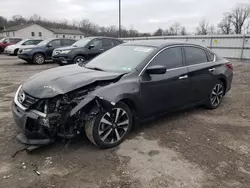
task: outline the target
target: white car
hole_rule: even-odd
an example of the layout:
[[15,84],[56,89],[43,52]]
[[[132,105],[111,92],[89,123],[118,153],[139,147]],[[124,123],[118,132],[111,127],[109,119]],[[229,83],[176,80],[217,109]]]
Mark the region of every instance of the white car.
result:
[[25,39],[15,44],[7,46],[4,50],[5,53],[11,55],[17,55],[17,53],[19,49],[20,48],[26,46],[24,47],[28,46],[31,47],[35,45],[36,45],[42,41],[41,39]]

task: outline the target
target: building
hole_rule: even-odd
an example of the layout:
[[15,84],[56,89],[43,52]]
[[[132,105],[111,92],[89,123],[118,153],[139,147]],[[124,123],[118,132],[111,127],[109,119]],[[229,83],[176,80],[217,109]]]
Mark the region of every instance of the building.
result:
[[0,38],[3,37],[10,37],[29,38],[34,38],[38,39],[39,38],[43,39],[50,38],[69,38],[80,39],[84,37],[84,33],[78,30],[63,29],[59,29],[47,28],[41,26],[37,24],[21,24],[23,25],[19,25],[8,28],[2,31],[0,31]]

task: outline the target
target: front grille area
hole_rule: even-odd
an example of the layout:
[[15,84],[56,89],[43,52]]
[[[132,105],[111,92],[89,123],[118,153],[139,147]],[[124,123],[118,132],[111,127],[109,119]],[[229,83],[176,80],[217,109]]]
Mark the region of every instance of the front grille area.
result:
[[21,89],[20,90],[17,97],[18,102],[26,108],[29,108],[36,103],[39,99],[37,99],[26,93]]

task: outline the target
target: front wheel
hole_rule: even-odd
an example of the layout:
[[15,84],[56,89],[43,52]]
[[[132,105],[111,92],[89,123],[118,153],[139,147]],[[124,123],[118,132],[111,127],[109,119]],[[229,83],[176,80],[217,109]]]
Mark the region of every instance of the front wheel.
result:
[[223,83],[220,81],[218,81],[214,86],[210,94],[210,96],[206,103],[206,107],[209,109],[215,109],[220,105],[222,100],[224,96],[224,88],[225,90]]
[[33,59],[33,63],[36,64],[40,64],[38,65],[44,64],[45,60],[45,56],[43,54],[39,53],[38,53],[34,55]]
[[105,149],[114,147],[118,145],[124,140],[126,136],[129,132],[132,126],[133,121],[132,120],[132,115],[131,111],[127,105],[123,103],[120,102],[112,108],[111,112],[99,112],[91,119],[86,122],[85,127],[85,131],[88,138],[91,142],[100,148]]
[[78,56],[74,58],[74,62],[75,64],[84,63],[86,61],[84,57],[82,56]]

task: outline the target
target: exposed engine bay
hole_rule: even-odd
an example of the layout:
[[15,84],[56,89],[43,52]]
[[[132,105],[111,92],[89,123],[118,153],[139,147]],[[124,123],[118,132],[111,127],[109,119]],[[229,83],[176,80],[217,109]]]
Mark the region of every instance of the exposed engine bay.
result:
[[[92,92],[97,89],[115,82],[118,80],[116,79],[112,80],[104,81],[98,81],[91,84],[75,90],[65,94],[58,95],[52,98],[38,99],[31,96],[22,89],[22,86],[20,86],[16,94],[13,105],[13,110],[18,112],[22,116],[23,112],[28,112],[28,115],[24,115],[25,122],[21,127],[22,133],[17,136],[18,140],[25,144],[32,145],[46,145],[55,141],[56,138],[71,139],[81,133],[84,127],[86,121],[92,117],[101,110],[104,111],[108,111],[112,105],[109,101],[105,101],[101,96],[91,95]],[[15,120],[15,114],[17,114],[13,112]],[[18,125],[21,124],[17,122]]]

